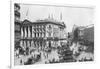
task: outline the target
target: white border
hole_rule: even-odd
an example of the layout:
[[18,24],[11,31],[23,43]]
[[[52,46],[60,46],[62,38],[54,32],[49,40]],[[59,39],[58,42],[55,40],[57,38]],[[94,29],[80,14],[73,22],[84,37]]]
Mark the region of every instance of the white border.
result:
[[[11,41],[10,42],[10,46],[11,44],[10,49],[10,54],[11,52],[10,57],[10,62],[11,60],[10,64],[10,68],[13,69],[26,69],[31,68],[31,69],[35,67],[36,68],[37,68],[42,66],[44,69],[45,65],[48,69],[48,66],[52,68],[52,65],[54,68],[54,66],[58,66],[59,67],[58,65],[62,65],[62,66],[67,64],[65,63],[61,64],[63,63],[55,64],[46,64],[32,65],[27,65],[23,66],[25,65],[18,66],[14,66],[14,3],[18,3],[27,4],[32,4],[39,5],[52,6],[56,6],[69,7],[73,7],[77,8],[75,7],[80,8],[88,8],[95,9],[95,6],[87,5],[78,5],[64,4],[54,3],[50,3],[44,2],[46,3],[41,2],[39,3],[35,2],[34,4],[34,2],[29,0],[30,1],[18,0],[14,0],[10,2],[12,3],[10,4],[11,6],[10,10],[11,8],[10,14],[11,12],[11,17],[10,30],[11,33],[10,34]],[[76,62],[67,63],[68,67],[72,65],[74,65],[78,64],[76,65],[81,64],[91,64],[91,65],[95,63],[95,61],[93,62],[78,62],[80,63]],[[55,67],[55,68],[56,68],[57,67]]]
[[14,2],[11,1],[10,4],[10,16],[11,14],[10,19],[11,23],[10,24],[10,41],[11,39],[10,44],[10,68],[13,68],[14,66]]

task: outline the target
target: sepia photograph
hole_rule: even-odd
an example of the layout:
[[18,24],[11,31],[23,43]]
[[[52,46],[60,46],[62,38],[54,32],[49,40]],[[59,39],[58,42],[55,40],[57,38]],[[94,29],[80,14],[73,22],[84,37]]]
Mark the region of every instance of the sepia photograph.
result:
[[14,4],[14,44],[14,65],[28,65],[43,64],[47,64],[62,63],[81,62],[87,62],[94,61],[94,19],[94,8],[90,7],[86,7],[68,6],[52,5],[34,4],[15,3]]

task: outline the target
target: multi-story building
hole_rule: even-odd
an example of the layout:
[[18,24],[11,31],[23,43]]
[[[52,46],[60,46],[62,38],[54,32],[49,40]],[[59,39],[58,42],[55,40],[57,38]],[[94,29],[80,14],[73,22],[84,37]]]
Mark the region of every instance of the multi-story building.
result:
[[[32,22],[28,20],[24,20],[21,24],[21,35],[20,46],[25,47],[23,48],[30,47],[32,48],[30,49],[35,48],[43,48],[46,47],[44,48],[51,47],[56,47],[60,45],[60,41],[65,40],[67,39],[65,38],[67,37],[63,38],[61,36],[63,33],[62,32],[65,28],[66,27],[64,23],[65,22],[59,22],[52,20],[47,19],[43,20],[37,20],[36,22]],[[64,33],[63,37],[65,35]]]
[[94,42],[94,25],[93,24],[86,26],[78,26],[72,29],[74,30],[72,31],[73,33],[73,37],[77,39],[78,40],[87,40],[91,42]]
[[79,30],[80,28],[79,32],[79,35],[81,39],[83,39],[87,40],[91,42],[94,42],[94,25],[92,24],[90,25],[89,25],[85,27],[83,27],[82,30],[80,26]]
[[15,47],[19,46],[20,38],[20,5],[16,3],[14,5],[14,17],[15,15],[14,20],[14,26],[15,24],[14,29],[15,35],[14,33],[15,37],[14,36],[15,40]]

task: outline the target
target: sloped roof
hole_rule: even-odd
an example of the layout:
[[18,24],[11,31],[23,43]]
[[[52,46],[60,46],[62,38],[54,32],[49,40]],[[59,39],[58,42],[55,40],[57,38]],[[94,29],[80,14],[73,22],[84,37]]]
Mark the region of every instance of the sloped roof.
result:
[[53,24],[58,25],[65,27],[65,26],[64,22],[59,22],[51,20],[46,20],[48,19],[42,20],[37,20],[36,22],[32,22],[26,19],[23,21],[22,22],[23,25],[27,25],[32,24],[30,25],[35,24],[51,24],[49,23]]

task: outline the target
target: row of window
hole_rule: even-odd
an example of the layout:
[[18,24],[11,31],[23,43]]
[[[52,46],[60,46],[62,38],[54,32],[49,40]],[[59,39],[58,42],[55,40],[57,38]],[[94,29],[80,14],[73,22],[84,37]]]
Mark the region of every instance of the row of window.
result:
[[23,47],[23,46],[26,47],[37,47],[50,46],[55,46],[53,47],[59,46],[59,42],[51,41],[52,42],[46,41],[47,42],[39,41],[20,41],[20,46]]
[[24,37],[45,37],[45,29],[35,29],[31,30],[31,28],[27,27],[26,28],[22,29],[24,28],[21,28],[21,36]]
[[44,28],[42,29],[37,28],[36,30],[36,28],[31,30],[34,32],[45,32],[45,29]]
[[45,37],[45,33],[33,33],[33,36],[31,37]]
[[32,32],[30,31],[37,32],[45,32],[45,28],[33,28],[33,26],[31,27],[22,27],[23,32],[24,31],[27,30],[25,31],[29,31]]
[[40,46],[44,46],[45,44],[45,42],[39,41],[20,41],[20,46],[29,47],[34,46],[32,47]]
[[43,25],[33,25],[32,28],[45,28],[45,26]]
[[22,33],[21,36],[26,38],[31,37],[38,37],[36,38],[41,37],[45,37],[45,33],[34,33],[34,32],[29,34],[24,32],[23,31],[23,35]]

